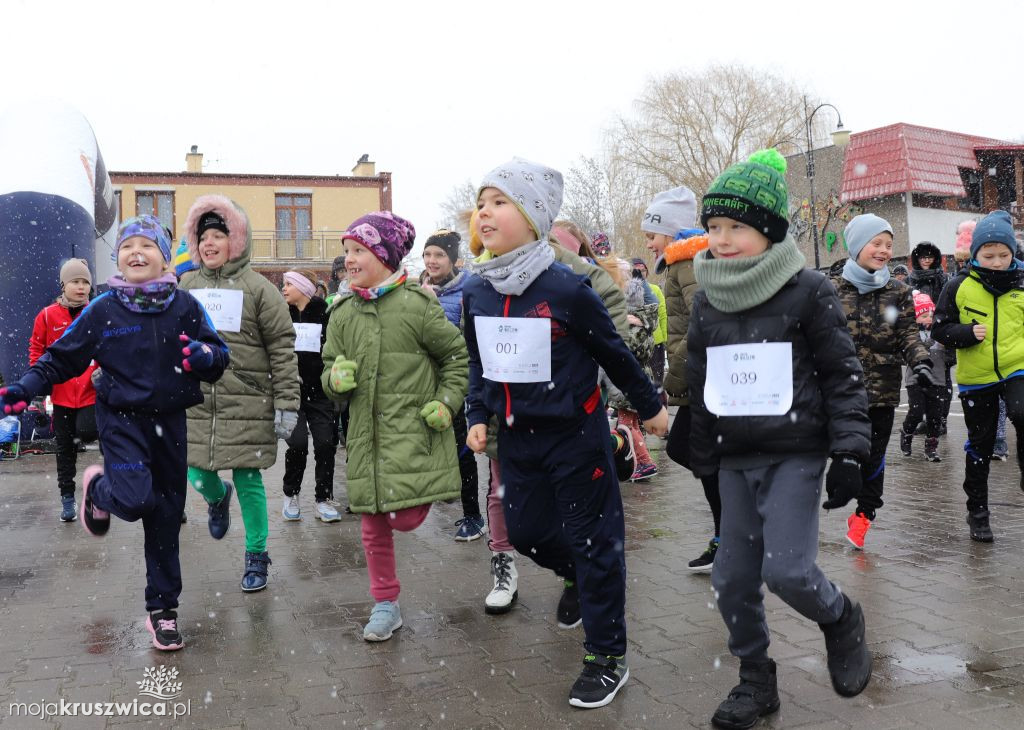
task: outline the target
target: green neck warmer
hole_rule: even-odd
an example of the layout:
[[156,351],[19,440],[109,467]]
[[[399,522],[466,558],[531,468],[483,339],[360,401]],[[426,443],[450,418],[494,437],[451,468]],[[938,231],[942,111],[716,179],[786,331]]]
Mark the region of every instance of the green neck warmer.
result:
[[703,251],[694,258],[694,272],[697,283],[705,292],[710,303],[719,311],[729,313],[745,311],[763,303],[776,294],[788,280],[805,267],[805,258],[798,248],[793,238],[787,235],[784,241],[770,245],[766,252],[757,256],[732,259],[720,259],[710,258],[710,251]]

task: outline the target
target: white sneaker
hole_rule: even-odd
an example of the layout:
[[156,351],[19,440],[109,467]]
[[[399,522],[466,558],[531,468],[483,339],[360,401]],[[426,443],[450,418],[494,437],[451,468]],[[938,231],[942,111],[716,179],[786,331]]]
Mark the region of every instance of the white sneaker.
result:
[[491,572],[494,577],[494,585],[492,590],[485,599],[485,613],[490,614],[502,614],[510,611],[517,598],[517,583],[518,575],[512,552],[495,552],[491,559]]
[[341,516],[336,508],[326,501],[316,503],[317,517],[324,522],[335,522],[341,520]]
[[301,520],[301,514],[298,495],[290,497],[284,496],[282,512],[283,518],[287,521],[296,521]]

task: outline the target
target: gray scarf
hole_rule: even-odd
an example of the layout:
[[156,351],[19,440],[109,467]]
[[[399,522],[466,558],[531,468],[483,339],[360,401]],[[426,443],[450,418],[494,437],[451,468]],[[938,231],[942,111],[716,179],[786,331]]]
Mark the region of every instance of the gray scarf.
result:
[[719,311],[729,313],[745,311],[761,304],[770,299],[783,287],[788,280],[805,267],[805,258],[798,248],[792,236],[788,235],[782,242],[772,244],[764,253],[756,256],[730,259],[713,259],[708,251],[703,251],[694,258],[694,272],[697,283],[705,292],[710,303]]
[[506,295],[519,296],[528,288],[533,281],[556,260],[550,245],[545,241],[536,241],[499,256],[480,262],[474,262],[468,266],[471,272],[487,280],[500,293]]
[[885,266],[874,272],[869,271],[858,264],[851,256],[846,261],[842,273],[842,278],[848,281],[856,287],[859,293],[863,295],[884,287],[890,279],[891,275],[889,268]]

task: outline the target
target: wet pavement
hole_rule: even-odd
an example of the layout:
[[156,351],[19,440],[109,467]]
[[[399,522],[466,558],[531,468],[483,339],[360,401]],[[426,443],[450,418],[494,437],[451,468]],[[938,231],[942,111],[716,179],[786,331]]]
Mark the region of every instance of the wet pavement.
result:
[[[361,727],[378,728],[659,728],[702,727],[736,680],[737,663],[727,652],[723,622],[715,609],[708,576],[690,574],[685,564],[701,552],[711,534],[711,519],[699,483],[657,451],[661,474],[646,483],[623,486],[627,523],[628,602],[631,679],[610,707],[585,712],[568,706],[567,690],[580,669],[582,630],[560,630],[553,615],[561,584],[520,557],[520,600],[511,614],[495,617],[484,614],[482,602],[491,585],[485,541],[458,544],[452,540],[459,504],[437,504],[420,530],[396,536],[404,627],[389,642],[368,645],[360,636],[371,605],[356,516],[328,525],[313,519],[312,465],[306,473],[302,522],[285,523],[280,516],[282,460],[264,476],[269,491],[271,580],[268,591],[245,595],[239,588],[244,542],[236,504],[230,534],[220,543],[209,538],[202,500],[190,493],[182,536],[184,586],[179,613],[187,647],[173,655],[155,651],[144,628],[142,526],[115,520],[107,538],[90,538],[77,523],[60,524],[53,456],[27,456],[0,465],[0,724],[10,727],[121,727],[172,724],[169,718],[140,716],[57,716],[42,720],[13,717],[11,703],[75,703],[154,701],[141,693],[147,670],[177,673],[180,726],[210,728]],[[820,563],[830,577],[864,605],[875,672],[867,690],[855,699],[841,699],[830,688],[820,630],[769,595],[767,602],[782,701],[781,711],[763,725],[776,728],[1022,728],[1024,722],[1024,504],[1015,460],[993,463],[991,495],[996,543],[985,546],[969,541],[962,502],[964,419],[954,414],[938,465],[924,462],[922,436],[907,459],[890,443],[885,506],[867,537],[867,551],[853,551],[844,540],[847,510],[822,516]],[[80,457],[80,469],[98,458],[92,451]],[[163,684],[157,694],[166,698],[177,688]],[[343,483],[344,451],[339,451],[339,483]]]

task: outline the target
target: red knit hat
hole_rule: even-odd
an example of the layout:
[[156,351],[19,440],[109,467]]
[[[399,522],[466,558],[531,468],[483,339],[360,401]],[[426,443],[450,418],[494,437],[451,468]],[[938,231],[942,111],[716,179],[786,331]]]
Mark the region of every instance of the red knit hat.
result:
[[936,308],[934,303],[930,296],[919,291],[915,290],[913,295],[913,299],[915,311],[915,317],[919,317],[923,314],[930,311],[934,311]]

